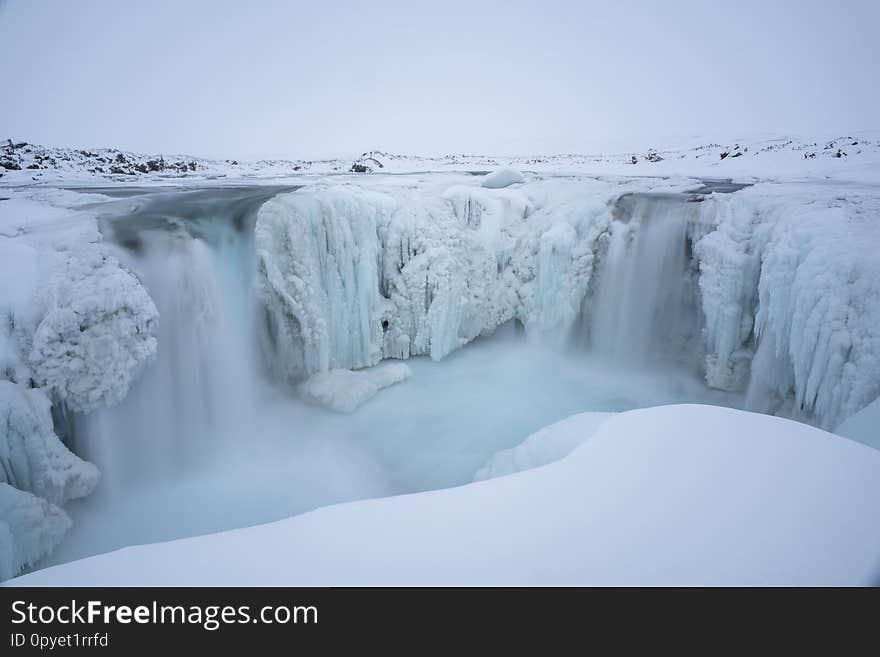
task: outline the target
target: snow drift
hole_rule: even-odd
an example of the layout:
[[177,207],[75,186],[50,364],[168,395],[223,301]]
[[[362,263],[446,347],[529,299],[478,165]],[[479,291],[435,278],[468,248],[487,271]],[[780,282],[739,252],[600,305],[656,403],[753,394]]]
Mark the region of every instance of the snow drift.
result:
[[508,168],[500,168],[485,176],[481,182],[482,187],[494,189],[507,187],[513,184],[521,183],[525,182],[523,175],[518,171]]
[[[684,405],[624,412],[604,422],[590,439],[561,461],[533,470],[456,488],[334,506],[271,524],[174,542],[134,547],[43,570],[13,580],[13,585],[431,585],[534,585],[712,585],[841,585],[874,583],[880,567],[880,526],[875,517],[880,495],[880,452],[800,423],[718,407]],[[584,437],[593,431],[593,421],[585,418]]]

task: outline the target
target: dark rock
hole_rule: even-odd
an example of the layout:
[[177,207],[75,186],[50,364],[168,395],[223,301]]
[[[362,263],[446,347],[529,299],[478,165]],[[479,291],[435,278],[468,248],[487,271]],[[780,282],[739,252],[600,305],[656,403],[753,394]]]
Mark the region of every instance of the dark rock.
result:
[[720,159],[722,160],[726,158],[730,155],[730,153],[726,151],[720,153]]
[[366,173],[370,170],[365,165],[354,163],[351,168],[350,171],[354,173]]
[[0,167],[9,170],[21,170],[21,166],[15,162],[6,160],[2,160],[0,163]]
[[637,164],[638,160],[636,156],[634,154],[631,158],[631,162],[633,165]]
[[29,165],[28,164],[27,169],[31,170],[40,169],[40,167],[38,164],[34,163],[34,164]]

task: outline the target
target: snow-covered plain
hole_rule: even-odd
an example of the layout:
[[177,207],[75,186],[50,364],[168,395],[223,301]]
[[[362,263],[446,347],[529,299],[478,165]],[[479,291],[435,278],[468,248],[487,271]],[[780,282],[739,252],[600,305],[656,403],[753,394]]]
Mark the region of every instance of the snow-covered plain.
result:
[[[403,585],[510,584],[601,585],[860,585],[875,583],[880,575],[880,530],[876,510],[880,495],[880,452],[811,427],[782,419],[708,406],[669,406],[626,412],[608,420],[571,455],[551,465],[458,488],[334,506],[275,523],[215,535],[125,549],[27,575],[12,582],[21,585]],[[592,419],[585,417],[585,435],[594,431]]]
[[[796,418],[877,446],[875,412],[880,386],[880,145],[871,136],[815,142],[783,139],[724,146],[709,144],[627,155],[530,158],[415,158],[372,152],[347,163],[227,163],[15,145],[3,148],[4,174],[0,181],[0,318],[0,390],[7,419],[0,441],[4,478],[0,483],[0,576],[138,543],[166,540],[271,521],[337,502],[444,488],[542,465],[564,457],[594,431],[629,424],[598,414],[676,402],[716,403]],[[528,543],[504,572],[475,559],[488,582],[726,582],[862,582],[873,576],[866,551],[876,550],[876,521],[848,534],[784,491],[803,482],[780,477],[780,503],[801,521],[852,537],[852,570],[830,565],[836,544],[823,543],[788,571],[775,551],[747,558],[739,571],[717,565],[729,551],[655,577],[677,549],[635,569],[624,552],[606,577],[578,564],[559,565],[559,580],[540,564],[527,565]],[[871,469],[874,452],[801,425],[680,406],[672,423],[658,422],[655,442],[694,454],[698,419],[708,435],[721,435],[717,417],[791,448],[801,436],[824,436],[824,444],[793,457],[851,466],[856,447]],[[402,562],[398,573],[377,569],[375,582],[473,583],[484,581],[452,559],[445,582]],[[454,496],[474,496],[474,528],[482,511],[479,490],[506,497],[512,491],[502,478],[459,489]],[[619,437],[618,465],[646,446],[640,423]],[[557,525],[548,529],[546,549],[572,525],[573,512],[557,496]],[[744,539],[789,546],[759,519]],[[875,505],[877,491],[854,469],[851,488]],[[862,519],[864,508],[834,496],[834,514]],[[402,515],[374,518],[387,536],[403,534]],[[624,497],[602,510],[646,522]],[[549,500],[546,480],[536,479],[522,499]],[[586,445],[564,460],[590,474]],[[715,472],[734,498],[739,481],[732,470]],[[672,543],[668,527],[651,524],[655,544]],[[767,456],[749,441],[740,457],[759,461]],[[685,505],[677,505],[682,529],[696,518]],[[746,188],[709,180],[727,175],[751,184]],[[696,424],[683,438],[675,432],[690,414]],[[474,544],[491,547],[497,539],[475,531]],[[446,492],[408,498],[430,506]],[[718,484],[700,477],[693,491],[715,490]],[[72,523],[73,528],[48,561],[44,558]],[[512,522],[510,532],[532,532],[527,522]],[[124,172],[98,171],[102,157]],[[328,575],[321,583],[360,582]],[[302,573],[278,568],[294,582]],[[76,193],[57,187],[76,182]]]

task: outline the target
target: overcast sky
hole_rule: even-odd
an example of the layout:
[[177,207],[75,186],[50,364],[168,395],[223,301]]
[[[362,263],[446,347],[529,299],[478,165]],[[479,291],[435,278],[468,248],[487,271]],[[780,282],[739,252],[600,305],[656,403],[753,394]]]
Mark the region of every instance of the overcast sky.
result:
[[696,135],[715,139],[761,133],[816,135],[880,128],[880,0],[575,1],[457,0],[348,1],[0,0],[0,133],[40,143],[85,147],[114,146],[133,150],[242,158],[351,154],[375,148],[401,152],[523,153],[589,151],[614,145],[645,148]]

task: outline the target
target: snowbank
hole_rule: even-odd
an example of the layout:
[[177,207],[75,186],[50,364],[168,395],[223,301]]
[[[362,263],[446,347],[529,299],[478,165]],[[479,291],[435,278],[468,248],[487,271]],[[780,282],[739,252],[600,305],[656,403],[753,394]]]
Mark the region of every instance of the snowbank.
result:
[[538,467],[564,458],[585,440],[589,438],[602,423],[615,413],[587,412],[572,416],[542,429],[529,436],[520,444],[512,448],[497,452],[475,473],[474,482],[498,477]]
[[338,369],[317,373],[298,386],[298,390],[303,398],[312,403],[317,404],[338,412],[351,413],[378,393],[382,389],[409,378],[413,373],[407,364],[400,363],[391,363],[357,371]]
[[518,171],[508,168],[500,168],[486,175],[481,182],[481,186],[485,188],[496,189],[507,187],[513,184],[521,183],[525,182],[523,175]]
[[[615,584],[678,585],[728,584],[837,585],[874,583],[880,570],[880,525],[875,514],[880,497],[880,452],[803,424],[719,407],[684,405],[630,411],[608,419],[589,440],[563,460],[534,470],[456,488],[329,507],[276,523],[185,540],[129,548],[33,573],[12,581],[13,585],[294,585]],[[584,435],[594,430],[590,417],[585,418]]]

